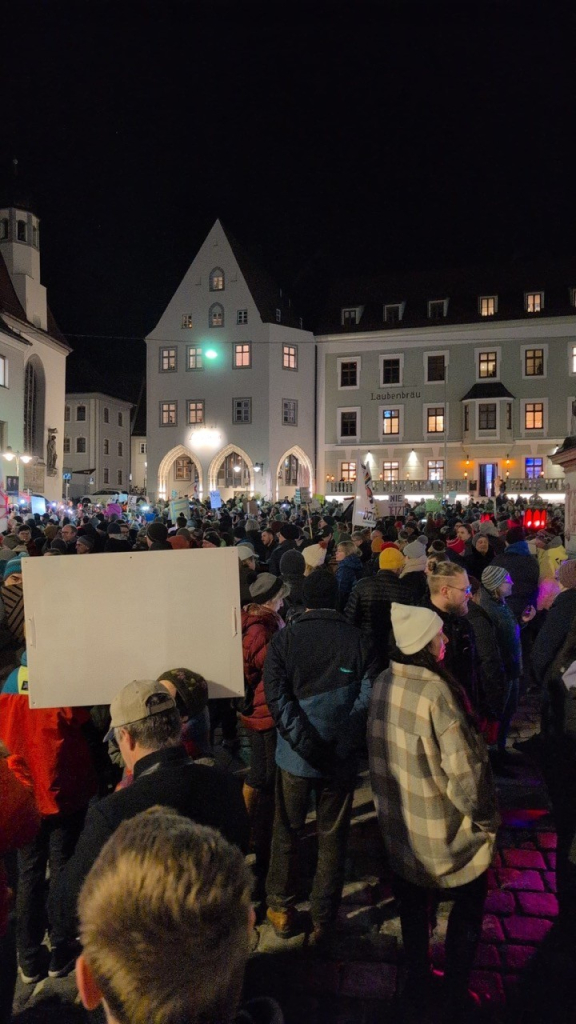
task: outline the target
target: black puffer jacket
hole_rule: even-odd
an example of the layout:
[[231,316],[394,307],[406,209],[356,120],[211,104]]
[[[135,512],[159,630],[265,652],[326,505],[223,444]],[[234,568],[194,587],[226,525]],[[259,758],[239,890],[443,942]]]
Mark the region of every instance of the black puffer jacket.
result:
[[481,712],[481,697],[479,685],[479,665],[473,628],[467,616],[459,616],[448,612],[444,612],[432,604],[429,594],[426,599],[422,602],[423,606],[430,608],[438,614],[444,623],[444,633],[448,640],[444,661],[444,665],[449,672],[465,690],[475,710]]
[[494,627],[488,614],[482,607],[470,600],[467,618],[473,630],[478,662],[479,688],[479,711],[494,721],[500,718],[504,709],[507,683],[506,678]]
[[531,659],[536,679],[540,682],[544,680],[546,673],[565,642],[572,624],[576,616],[576,589],[569,589],[558,594],[549,610],[534,644]]
[[413,603],[411,592],[394,572],[387,570],[379,570],[375,575],[360,580],[352,591],[344,612],[346,620],[360,629],[361,633],[365,670],[371,681],[389,665],[388,645],[391,626],[390,614],[392,602],[407,604]]
[[526,542],[520,541],[507,547],[504,553],[496,556],[491,565],[503,567],[509,574],[514,584],[512,593],[506,600],[519,623],[524,610],[530,605],[536,607],[537,603],[539,576],[539,569],[536,557],[530,554]]

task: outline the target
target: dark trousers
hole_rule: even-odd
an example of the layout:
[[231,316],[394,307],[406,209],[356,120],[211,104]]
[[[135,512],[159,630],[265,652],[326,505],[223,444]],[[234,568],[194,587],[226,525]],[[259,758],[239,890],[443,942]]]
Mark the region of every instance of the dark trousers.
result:
[[271,910],[285,910],[297,903],[298,875],[298,841],[305,824],[311,793],[316,795],[318,858],[310,899],[312,920],[317,925],[334,923],[341,898],[344,876],[346,847],[350,821],[355,778],[345,780],[301,778],[278,768],[276,780],[276,802],[270,866],[266,883],[267,901]]
[[455,901],[448,919],[445,949],[446,955],[445,980],[448,997],[460,998],[465,995],[482,930],[483,910],[487,889],[487,871],[471,882],[451,889],[433,890],[418,886],[397,875],[393,879],[393,891],[400,904],[400,918],[407,969],[410,981],[424,980],[428,978],[430,969],[429,944],[434,899],[442,895],[445,899]]
[[246,728],[246,733],[250,746],[250,768],[245,780],[246,784],[256,789],[273,794],[276,770],[275,759],[277,733],[275,728],[262,731]]
[[[17,925],[17,947],[20,964],[32,967],[41,947],[47,924],[51,918],[51,902],[56,882],[62,870],[72,855],[83,826],[86,808],[69,815],[52,815],[44,817],[36,840],[18,850],[18,885],[16,901]],[[66,936],[51,932],[51,943],[54,948],[66,941]],[[46,896],[46,870],[49,865],[50,881],[47,901]]]
[[506,747],[506,742],[511,722],[517,710],[519,699],[519,679],[508,680],[506,692],[504,707],[500,720],[498,732],[497,745],[499,750],[504,751]]
[[0,1024],[9,1024],[12,1018],[12,1006],[17,973],[15,931],[13,915],[10,915],[7,932],[0,939]]

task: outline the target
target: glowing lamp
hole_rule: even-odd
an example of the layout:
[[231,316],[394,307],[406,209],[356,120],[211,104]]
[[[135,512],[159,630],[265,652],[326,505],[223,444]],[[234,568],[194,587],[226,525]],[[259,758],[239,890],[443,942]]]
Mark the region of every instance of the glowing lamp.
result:
[[212,360],[217,359],[218,355],[217,351],[211,348],[206,350],[204,354],[206,358]]

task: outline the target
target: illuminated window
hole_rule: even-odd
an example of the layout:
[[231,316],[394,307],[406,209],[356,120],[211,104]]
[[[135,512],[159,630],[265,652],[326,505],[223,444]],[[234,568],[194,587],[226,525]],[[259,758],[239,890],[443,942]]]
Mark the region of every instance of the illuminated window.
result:
[[444,406],[435,406],[433,407],[428,407],[426,416],[427,426],[427,433],[444,433],[444,421],[445,415],[444,410]]
[[427,465],[427,480],[432,481],[444,481],[444,460],[428,460]]
[[224,290],[225,284],[224,272],[221,268],[217,267],[211,271],[209,279],[209,285],[210,291],[217,291]]
[[251,342],[245,343],[238,343],[233,346],[233,364],[234,368],[251,368]]
[[527,312],[532,313],[540,312],[544,307],[544,292],[525,293],[525,308]]
[[493,316],[497,311],[497,296],[484,296],[479,298],[479,311],[481,316]]
[[497,422],[497,409],[496,404],[491,403],[487,404],[483,404],[479,404],[478,419],[478,430],[496,430]]
[[356,482],[356,462],[341,462],[341,482]]
[[65,436],[63,440],[63,453],[66,454],[70,454],[71,448],[71,441],[70,437]]
[[396,461],[383,461],[383,481],[390,483],[399,482],[399,463]]
[[252,413],[252,402],[251,398],[240,398],[238,399],[233,399],[233,422],[239,424],[246,424],[251,423]]
[[479,353],[478,373],[479,378],[485,379],[490,378],[495,378],[497,375],[497,353],[493,351],[489,352],[483,352]]
[[525,421],[525,430],[543,430],[544,424],[544,406],[542,402],[527,402],[525,405],[524,415]]
[[86,437],[77,437],[76,442],[75,449],[77,454],[86,454]]
[[209,328],[218,328],[224,326],[224,310],[222,304],[216,303],[210,307],[209,314]]
[[525,478],[530,479],[536,479],[543,476],[543,458],[530,457],[525,459]]
[[177,402],[168,401],[160,403],[160,426],[177,425]]
[[544,376],[544,349],[527,349],[524,353],[524,372],[526,377],[533,376]]
[[298,353],[297,346],[287,345],[282,345],[282,366],[284,369],[297,370],[298,366]]
[[182,314],[181,329],[193,329],[193,319],[192,314]]
[[177,458],[175,462],[174,478],[176,481],[191,482],[192,478],[192,461],[188,456]]
[[161,372],[169,372],[176,371],[177,367],[177,350],[174,348],[160,348],[160,368]]
[[109,439],[105,438],[103,441],[103,455],[108,456],[110,452],[109,443]]
[[188,403],[188,424],[192,425],[203,424],[205,420],[204,413],[204,400],[190,400]]
[[400,358],[384,358],[382,361],[382,385],[391,384],[399,384],[401,380]]
[[248,323],[248,309],[243,309],[241,310],[237,310],[237,325],[244,325]]
[[203,369],[203,355],[201,347],[192,346],[188,346],[188,362],[187,364],[188,370],[199,370]]
[[282,404],[282,421],[283,425],[297,425],[298,415],[298,404],[297,400],[291,400],[283,399]]
[[399,409],[388,408],[383,410],[383,424],[382,429],[384,435],[398,435],[400,431],[400,418]]

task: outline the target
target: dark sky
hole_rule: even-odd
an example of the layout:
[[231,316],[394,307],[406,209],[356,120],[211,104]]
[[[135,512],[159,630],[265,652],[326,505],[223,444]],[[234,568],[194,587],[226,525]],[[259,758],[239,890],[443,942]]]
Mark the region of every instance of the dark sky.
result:
[[566,6],[505,2],[437,4],[424,2],[330,3],[170,2],[13,1],[4,7],[2,57],[1,183],[8,183],[11,157],[18,157],[22,180],[31,185],[42,220],[42,274],[54,315],[76,351],[70,368],[94,367],[94,384],[134,398],[145,361],[141,338],[152,329],[216,217],[220,217],[233,233],[301,304],[311,326],[326,283],[347,272],[438,267],[524,255],[564,255],[572,251],[574,236],[575,17]]

